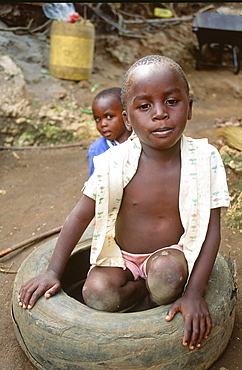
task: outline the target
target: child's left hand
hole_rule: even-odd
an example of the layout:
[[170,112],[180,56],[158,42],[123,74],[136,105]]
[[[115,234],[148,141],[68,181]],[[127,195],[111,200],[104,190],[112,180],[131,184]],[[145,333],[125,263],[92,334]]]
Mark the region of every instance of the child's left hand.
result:
[[184,346],[188,345],[189,349],[193,349],[196,347],[201,347],[201,343],[204,338],[207,338],[211,330],[212,324],[207,304],[204,298],[199,295],[190,295],[185,292],[184,295],[175,302],[168,311],[166,318],[166,321],[170,321],[173,319],[177,312],[181,311],[184,321],[184,329],[183,344]]

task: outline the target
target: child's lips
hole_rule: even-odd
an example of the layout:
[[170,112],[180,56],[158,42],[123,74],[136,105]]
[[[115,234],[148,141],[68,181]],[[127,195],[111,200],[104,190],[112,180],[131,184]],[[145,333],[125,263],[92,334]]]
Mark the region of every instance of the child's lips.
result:
[[112,134],[111,131],[104,131],[106,132],[102,132],[102,134],[104,137],[108,137]]
[[163,137],[173,132],[174,130],[173,128],[167,127],[160,127],[156,129],[157,130],[152,131],[152,134],[158,137]]

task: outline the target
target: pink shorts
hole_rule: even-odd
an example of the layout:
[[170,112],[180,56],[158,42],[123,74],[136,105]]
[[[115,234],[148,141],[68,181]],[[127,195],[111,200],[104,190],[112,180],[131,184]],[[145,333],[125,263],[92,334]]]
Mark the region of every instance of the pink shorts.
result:
[[124,258],[126,266],[132,273],[134,277],[134,281],[140,278],[146,279],[147,278],[146,267],[147,262],[150,257],[161,250],[174,249],[178,250],[183,251],[183,247],[180,245],[176,244],[165,248],[162,248],[152,253],[144,254],[134,254],[121,250],[123,258]]

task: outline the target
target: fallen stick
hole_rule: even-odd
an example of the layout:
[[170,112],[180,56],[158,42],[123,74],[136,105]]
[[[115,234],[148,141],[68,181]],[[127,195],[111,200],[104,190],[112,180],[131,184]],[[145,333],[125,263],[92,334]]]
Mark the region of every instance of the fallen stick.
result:
[[0,268],[0,273],[6,273],[15,274],[18,272],[16,271],[10,270],[12,267],[13,263],[12,262],[11,266],[5,268],[7,269]]
[[57,233],[61,231],[62,226],[60,226],[53,229],[36,236],[30,238],[13,246],[6,249],[2,251],[0,251],[0,258],[1,258],[7,255],[12,252],[24,247],[27,247],[28,245],[41,240],[47,237]]
[[9,270],[7,270],[0,268],[0,273],[13,274],[17,274],[17,271]]
[[38,149],[57,149],[73,147],[84,146],[89,144],[86,142],[82,142],[80,143],[73,143],[56,145],[42,146],[27,146],[19,147],[9,146],[11,147],[4,146],[0,146],[0,150],[21,150]]

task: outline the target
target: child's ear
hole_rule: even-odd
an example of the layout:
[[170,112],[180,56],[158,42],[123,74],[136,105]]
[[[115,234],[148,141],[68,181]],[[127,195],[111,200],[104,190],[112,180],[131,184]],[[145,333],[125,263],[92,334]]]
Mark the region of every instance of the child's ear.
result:
[[132,131],[132,127],[128,119],[128,117],[126,112],[125,109],[122,113],[123,120],[126,127],[128,131]]
[[192,111],[193,103],[193,99],[191,98],[189,98],[189,106],[187,119],[190,120],[191,120],[192,116]]

